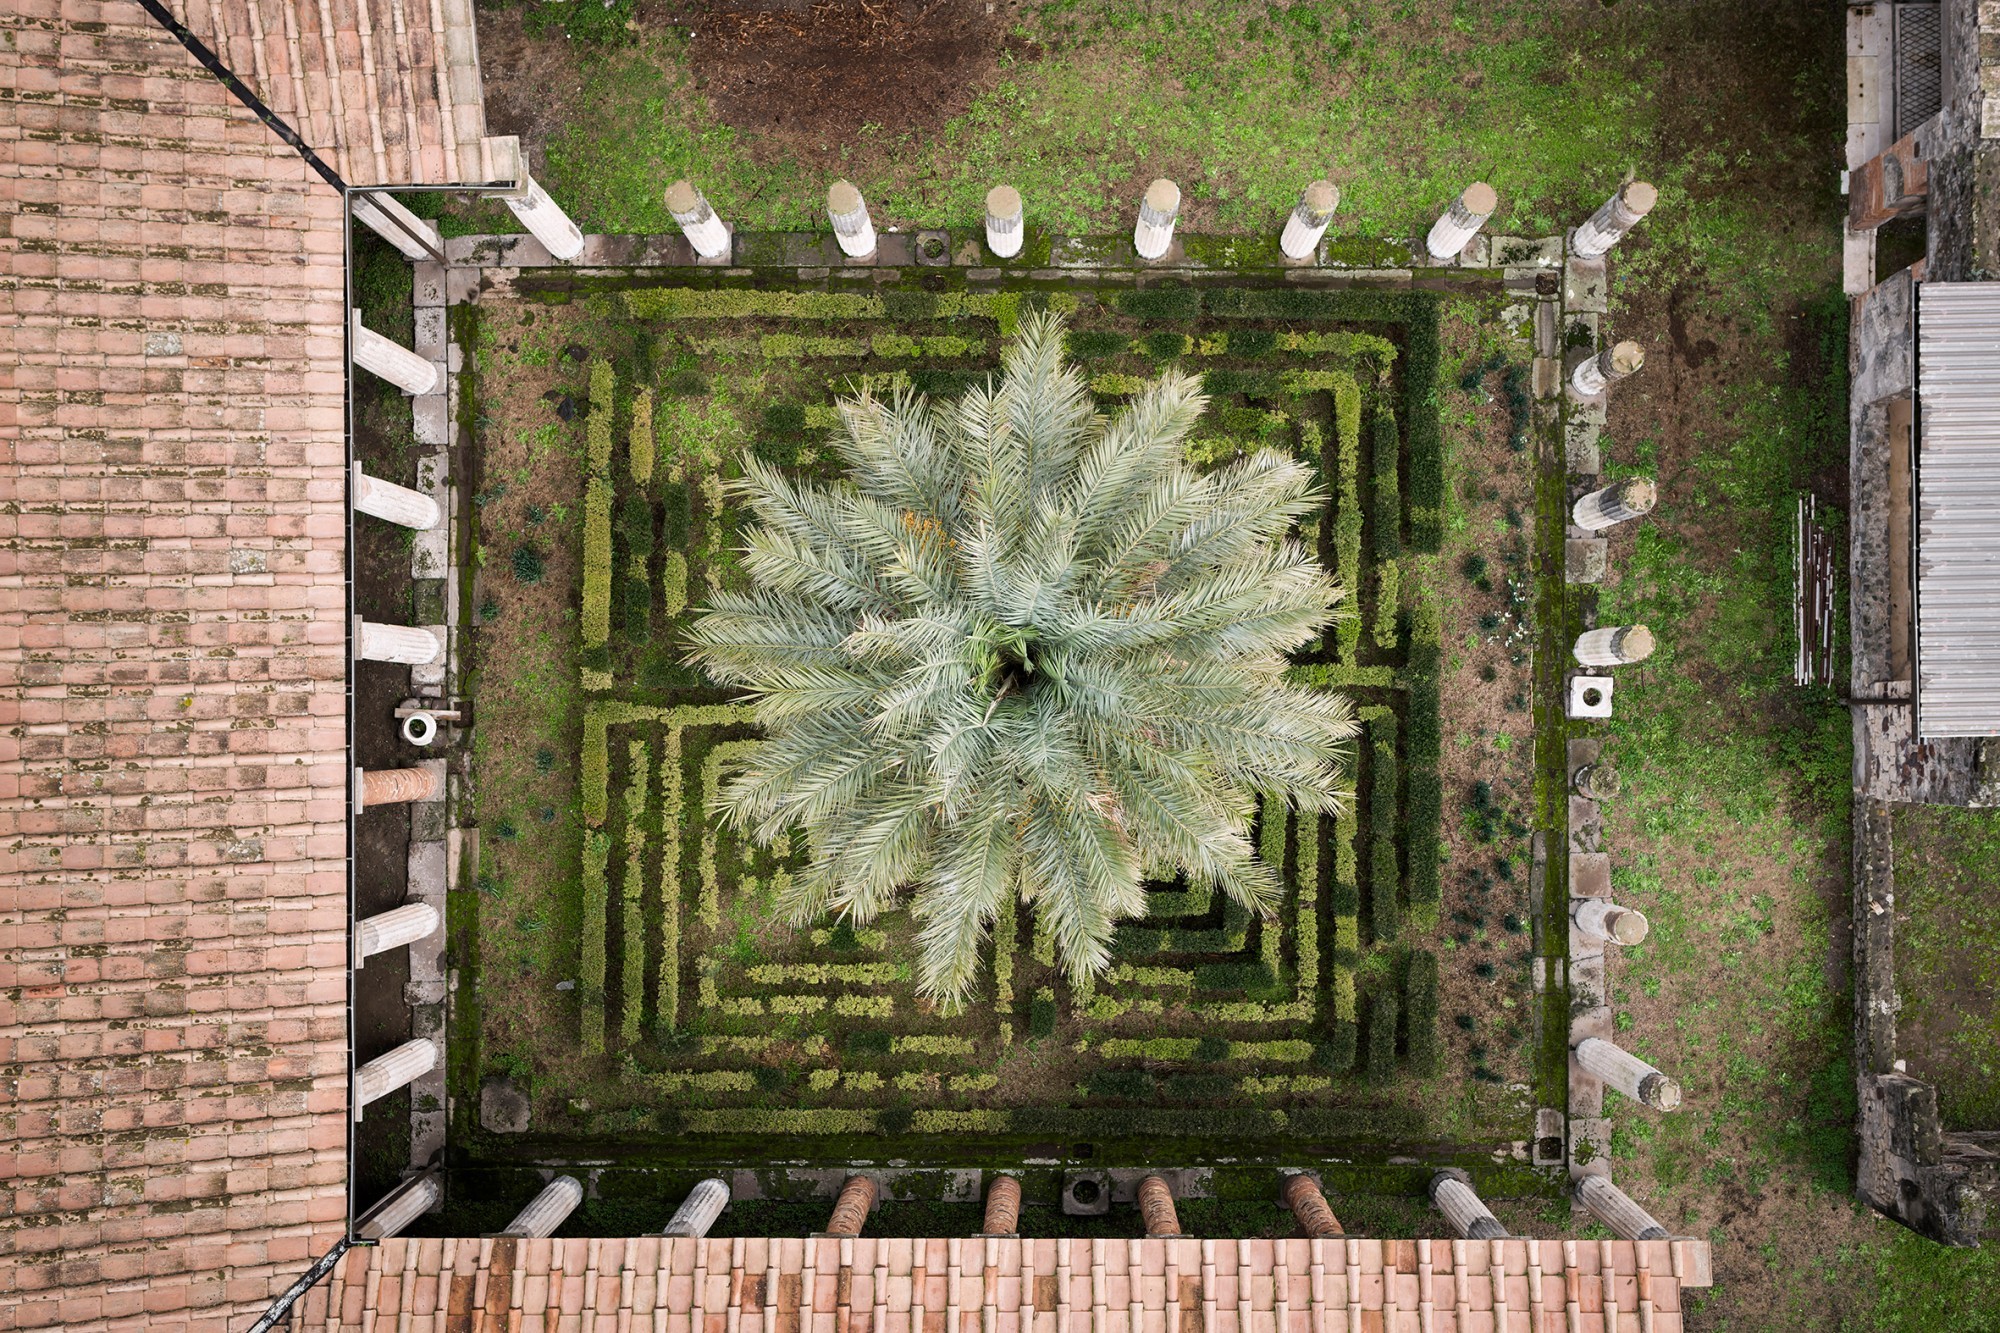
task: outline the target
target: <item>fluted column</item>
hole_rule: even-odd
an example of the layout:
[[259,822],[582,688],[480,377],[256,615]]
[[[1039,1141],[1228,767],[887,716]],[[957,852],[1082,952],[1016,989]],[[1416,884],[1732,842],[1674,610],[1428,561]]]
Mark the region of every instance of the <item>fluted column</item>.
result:
[[1603,762],[1580,766],[1574,775],[1573,786],[1578,795],[1600,802],[1610,800],[1616,797],[1621,789],[1622,783],[1616,768]]
[[387,1201],[378,1207],[357,1229],[357,1235],[363,1240],[378,1240],[397,1235],[436,1205],[442,1195],[442,1186],[437,1175],[428,1174],[407,1182]]
[[352,468],[351,496],[353,507],[357,512],[421,531],[435,527],[442,514],[436,500],[421,492],[368,475],[357,459]]
[[523,187],[502,197],[509,210],[524,224],[555,260],[566,262],[576,259],[584,249],[584,239],[579,227],[551,198],[539,183],[523,174]]
[[1340,194],[1338,188],[1327,180],[1314,180],[1304,190],[1298,203],[1289,215],[1280,238],[1280,249],[1288,259],[1304,260],[1312,257],[1338,205]]
[[1612,1182],[1608,1176],[1592,1175],[1579,1180],[1575,1188],[1575,1196],[1595,1218],[1621,1239],[1632,1241],[1664,1240],[1671,1238],[1668,1230]]
[[1508,1234],[1503,1226],[1480,1199],[1472,1187],[1469,1175],[1459,1168],[1448,1168],[1434,1173],[1429,1186],[1430,1196],[1459,1237],[1472,1240],[1485,1240],[1503,1238]]
[[1283,1186],[1282,1198],[1309,1238],[1330,1238],[1345,1235],[1342,1226],[1326,1201],[1319,1185],[1310,1175],[1300,1172],[1288,1176]]
[[1635,477],[1623,480],[1579,498],[1572,510],[1572,521],[1575,526],[1593,531],[1605,529],[1618,523],[1645,516],[1652,511],[1656,503],[1656,489],[1652,479]]
[[1589,1037],[1572,1047],[1578,1065],[1603,1081],[1605,1085],[1642,1104],[1664,1112],[1673,1111],[1681,1105],[1682,1093],[1678,1083],[1644,1060],[1601,1038]]
[[351,312],[352,357],[354,365],[380,377],[412,396],[428,395],[439,387],[440,376],[434,363],[364,326],[360,310],[356,309]]
[[1474,182],[1456,198],[1446,212],[1437,219],[1427,237],[1426,248],[1432,258],[1441,261],[1456,258],[1484,226],[1497,206],[1497,192],[1485,182]]
[[1620,906],[1608,899],[1592,897],[1574,900],[1571,911],[1572,922],[1588,938],[1630,946],[1642,943],[1649,933],[1649,923],[1641,912]]
[[350,196],[352,215],[412,261],[440,260],[444,252],[436,226],[416,215],[387,193],[359,193]]
[[670,1237],[705,1237],[731,1200],[730,1184],[719,1178],[709,1178],[698,1183],[676,1210],[661,1234]]
[[1176,182],[1161,178],[1152,181],[1143,195],[1134,232],[1134,246],[1140,258],[1149,261],[1158,260],[1166,254],[1171,244],[1181,201],[1181,192]]
[[575,1177],[564,1175],[555,1178],[523,1208],[500,1234],[507,1237],[539,1239],[551,1236],[584,1199],[584,1187]]
[[860,259],[872,256],[877,248],[877,237],[864,200],[857,187],[845,180],[839,180],[829,187],[827,198],[828,215],[840,249],[849,258]]
[[440,762],[438,769],[416,768],[354,770],[354,803],[356,812],[385,805],[443,800],[445,793],[445,783]]
[[357,617],[355,632],[355,656],[357,660],[414,665],[426,665],[436,660],[444,648],[437,634],[427,628],[402,626],[362,620]]
[[365,1106],[399,1089],[432,1070],[436,1065],[439,1053],[436,1043],[427,1038],[416,1038],[361,1066],[354,1075],[354,1120],[360,1120]]
[[1644,366],[1645,352],[1638,342],[1627,340],[1604,349],[1596,356],[1579,363],[1572,372],[1570,386],[1577,395],[1588,398],[1604,394],[1610,386],[1634,374]]
[[1622,186],[1589,220],[1573,230],[1570,239],[1570,252],[1576,258],[1593,259],[1602,256],[1651,211],[1657,202],[1658,194],[1655,187],[1643,181],[1631,181]]
[[366,918],[356,924],[354,938],[354,966],[360,967],[368,957],[426,939],[436,932],[442,921],[439,911],[429,903],[412,902]]
[[1156,1174],[1149,1174],[1141,1181],[1138,1191],[1138,1203],[1148,1237],[1172,1237],[1182,1235],[1171,1187],[1164,1178]]
[[841,1189],[824,1233],[831,1236],[859,1236],[874,1202],[877,1188],[873,1179],[859,1175],[848,1176]]
[[1573,655],[1579,664],[1587,666],[1613,666],[1637,663],[1650,657],[1656,646],[1651,630],[1645,624],[1594,629],[1579,635],[1573,647]]
[[696,253],[706,259],[719,259],[728,256],[731,247],[730,234],[700,190],[683,178],[667,187],[664,198],[668,210]]
[[985,234],[987,247],[998,258],[1012,258],[1020,252],[1025,238],[1024,206],[1021,195],[1015,187],[1000,184],[987,192],[985,203]]
[[988,1186],[981,1230],[981,1235],[1006,1236],[1017,1234],[1022,1197],[1021,1185],[1017,1177],[998,1173],[992,1177]]

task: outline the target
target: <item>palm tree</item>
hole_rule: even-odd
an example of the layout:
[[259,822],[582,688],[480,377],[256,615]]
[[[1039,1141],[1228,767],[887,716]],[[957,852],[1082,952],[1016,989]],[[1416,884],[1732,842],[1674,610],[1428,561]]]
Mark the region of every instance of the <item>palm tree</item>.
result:
[[1249,837],[1259,797],[1327,813],[1341,808],[1352,710],[1346,698],[1287,684],[1286,653],[1311,641],[1331,620],[1342,591],[1290,530],[1320,503],[1304,465],[1267,450],[1202,476],[1183,461],[1183,440],[1207,403],[1196,378],[1171,370],[1109,420],[1096,412],[1081,374],[1063,361],[1063,321],[1034,314],[1003,355],[1001,378],[949,405],[910,395],[842,401],[837,447],[850,475],[832,488],[795,481],[750,458],[739,486],[759,520],[744,551],[753,591],[717,594],[694,630],[694,655],[715,679],[751,691],[766,739],[724,785],[718,811],[762,843],[803,829],[812,852],[781,908],[799,925],[833,910],[864,923],[908,896],[920,927],[919,990],[951,1009],[974,990],[981,946],[1008,894],[1039,913],[1072,980],[1104,971],[1116,922],[1145,913],[1143,881],[1180,872],[1269,917],[1282,893],[1279,870],[1256,859]]

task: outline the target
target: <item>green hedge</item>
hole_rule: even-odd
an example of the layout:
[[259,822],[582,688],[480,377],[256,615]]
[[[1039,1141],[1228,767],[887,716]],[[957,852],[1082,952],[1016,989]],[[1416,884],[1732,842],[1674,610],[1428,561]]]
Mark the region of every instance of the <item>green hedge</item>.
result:
[[1362,625],[1358,606],[1363,584],[1362,555],[1363,518],[1359,469],[1361,401],[1360,389],[1350,383],[1334,391],[1335,457],[1333,469],[1335,571],[1347,591],[1346,615],[1336,623],[1335,636],[1338,660],[1351,665],[1357,663]]
[[1398,1007],[1397,997],[1393,991],[1384,990],[1371,995],[1369,1005],[1365,1075],[1372,1082],[1386,1082],[1394,1077],[1396,1070]]
[[1313,1064],[1328,1073],[1341,1074],[1351,1071],[1355,1062],[1358,1044],[1358,1027],[1354,1022],[1335,1020],[1326,1029],[1325,1040],[1316,1048]]
[[601,831],[591,831],[585,835],[582,862],[582,911],[579,989],[582,1001],[580,1045],[585,1055],[603,1052],[605,1035],[604,987],[606,974],[606,937],[608,914],[608,887],[606,875],[610,849],[610,838]]
[[1171,284],[1140,289],[1119,294],[1114,300],[1116,308],[1122,313],[1141,319],[1194,321],[1202,314],[1204,293],[1187,285]]
[[1395,940],[1401,929],[1400,877],[1395,836],[1398,828],[1398,803],[1399,774],[1396,750],[1396,725],[1394,717],[1387,709],[1370,709],[1368,723],[1372,746],[1369,822],[1372,835],[1370,862],[1370,897],[1372,936],[1378,943]]
[[1426,587],[1414,604],[1407,673],[1409,703],[1404,750],[1408,767],[1405,823],[1409,905],[1428,927],[1441,899],[1440,860],[1442,807],[1439,679],[1442,653],[1441,613],[1434,596]]
[[1402,550],[1402,504],[1399,480],[1400,445],[1394,414],[1386,404],[1378,401],[1374,417],[1372,441],[1373,455],[1373,552],[1378,562],[1397,559]]
[[1409,293],[1405,373],[1405,418],[1407,434],[1410,529],[1410,545],[1418,551],[1437,552],[1443,543],[1445,487],[1441,410],[1439,334],[1440,302],[1434,293]]
[[1440,971],[1436,957],[1428,951],[1417,951],[1410,956],[1404,983],[1404,1006],[1407,1028],[1409,1063],[1414,1071],[1426,1077],[1436,1074],[1441,1067],[1442,1057],[1438,1028]]

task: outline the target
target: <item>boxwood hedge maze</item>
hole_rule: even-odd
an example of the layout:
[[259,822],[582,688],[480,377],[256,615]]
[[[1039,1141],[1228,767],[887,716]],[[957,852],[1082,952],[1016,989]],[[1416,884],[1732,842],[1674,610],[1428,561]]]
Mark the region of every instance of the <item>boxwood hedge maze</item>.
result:
[[[847,1161],[866,1135],[865,1156],[1000,1164],[1086,1143],[1106,1162],[1147,1137],[1176,1136],[1183,1162],[1445,1138],[1421,1078],[1438,1070],[1439,963],[1405,937],[1435,920],[1439,894],[1439,613],[1412,557],[1438,549],[1444,499],[1437,398],[1439,308],[1430,294],[1175,286],[1135,290],[846,293],[659,285],[465,310],[475,356],[461,405],[482,449],[477,692],[493,694],[473,775],[483,836],[459,1002],[454,1090],[471,1159],[519,1160],[475,1122],[478,1085],[501,1075],[530,1088],[535,1139],[647,1160]],[[1200,370],[1212,399],[1188,449],[1206,467],[1262,446],[1290,451],[1319,469],[1328,501],[1302,532],[1348,587],[1350,611],[1293,669],[1310,686],[1352,693],[1360,717],[1351,818],[1263,811],[1255,838],[1287,886],[1281,913],[1268,922],[1182,882],[1150,885],[1148,914],[1120,929],[1114,969],[1092,987],[1068,986],[1027,912],[1002,917],[978,1001],[955,1016],[935,1011],[912,986],[908,918],[787,929],[770,904],[805,849],[753,846],[709,815],[724,764],[757,741],[747,704],[710,685],[678,653],[686,629],[710,590],[738,585],[739,512],[728,483],[747,453],[808,475],[838,470],[827,440],[838,394],[903,387],[945,396],[990,373],[1019,313],[1033,301],[1070,311],[1070,350],[1108,411],[1169,362]],[[513,587],[506,556],[524,520],[553,554],[532,588]],[[550,795],[534,837],[521,836],[529,786]]]

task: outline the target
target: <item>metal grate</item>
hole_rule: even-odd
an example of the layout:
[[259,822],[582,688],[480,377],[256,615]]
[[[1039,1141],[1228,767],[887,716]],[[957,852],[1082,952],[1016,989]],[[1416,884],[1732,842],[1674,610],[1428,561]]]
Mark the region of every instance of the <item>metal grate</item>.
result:
[[1941,16],[1939,4],[1900,4],[1893,6],[1894,70],[1894,138],[1901,139],[1940,111],[1942,104]]

